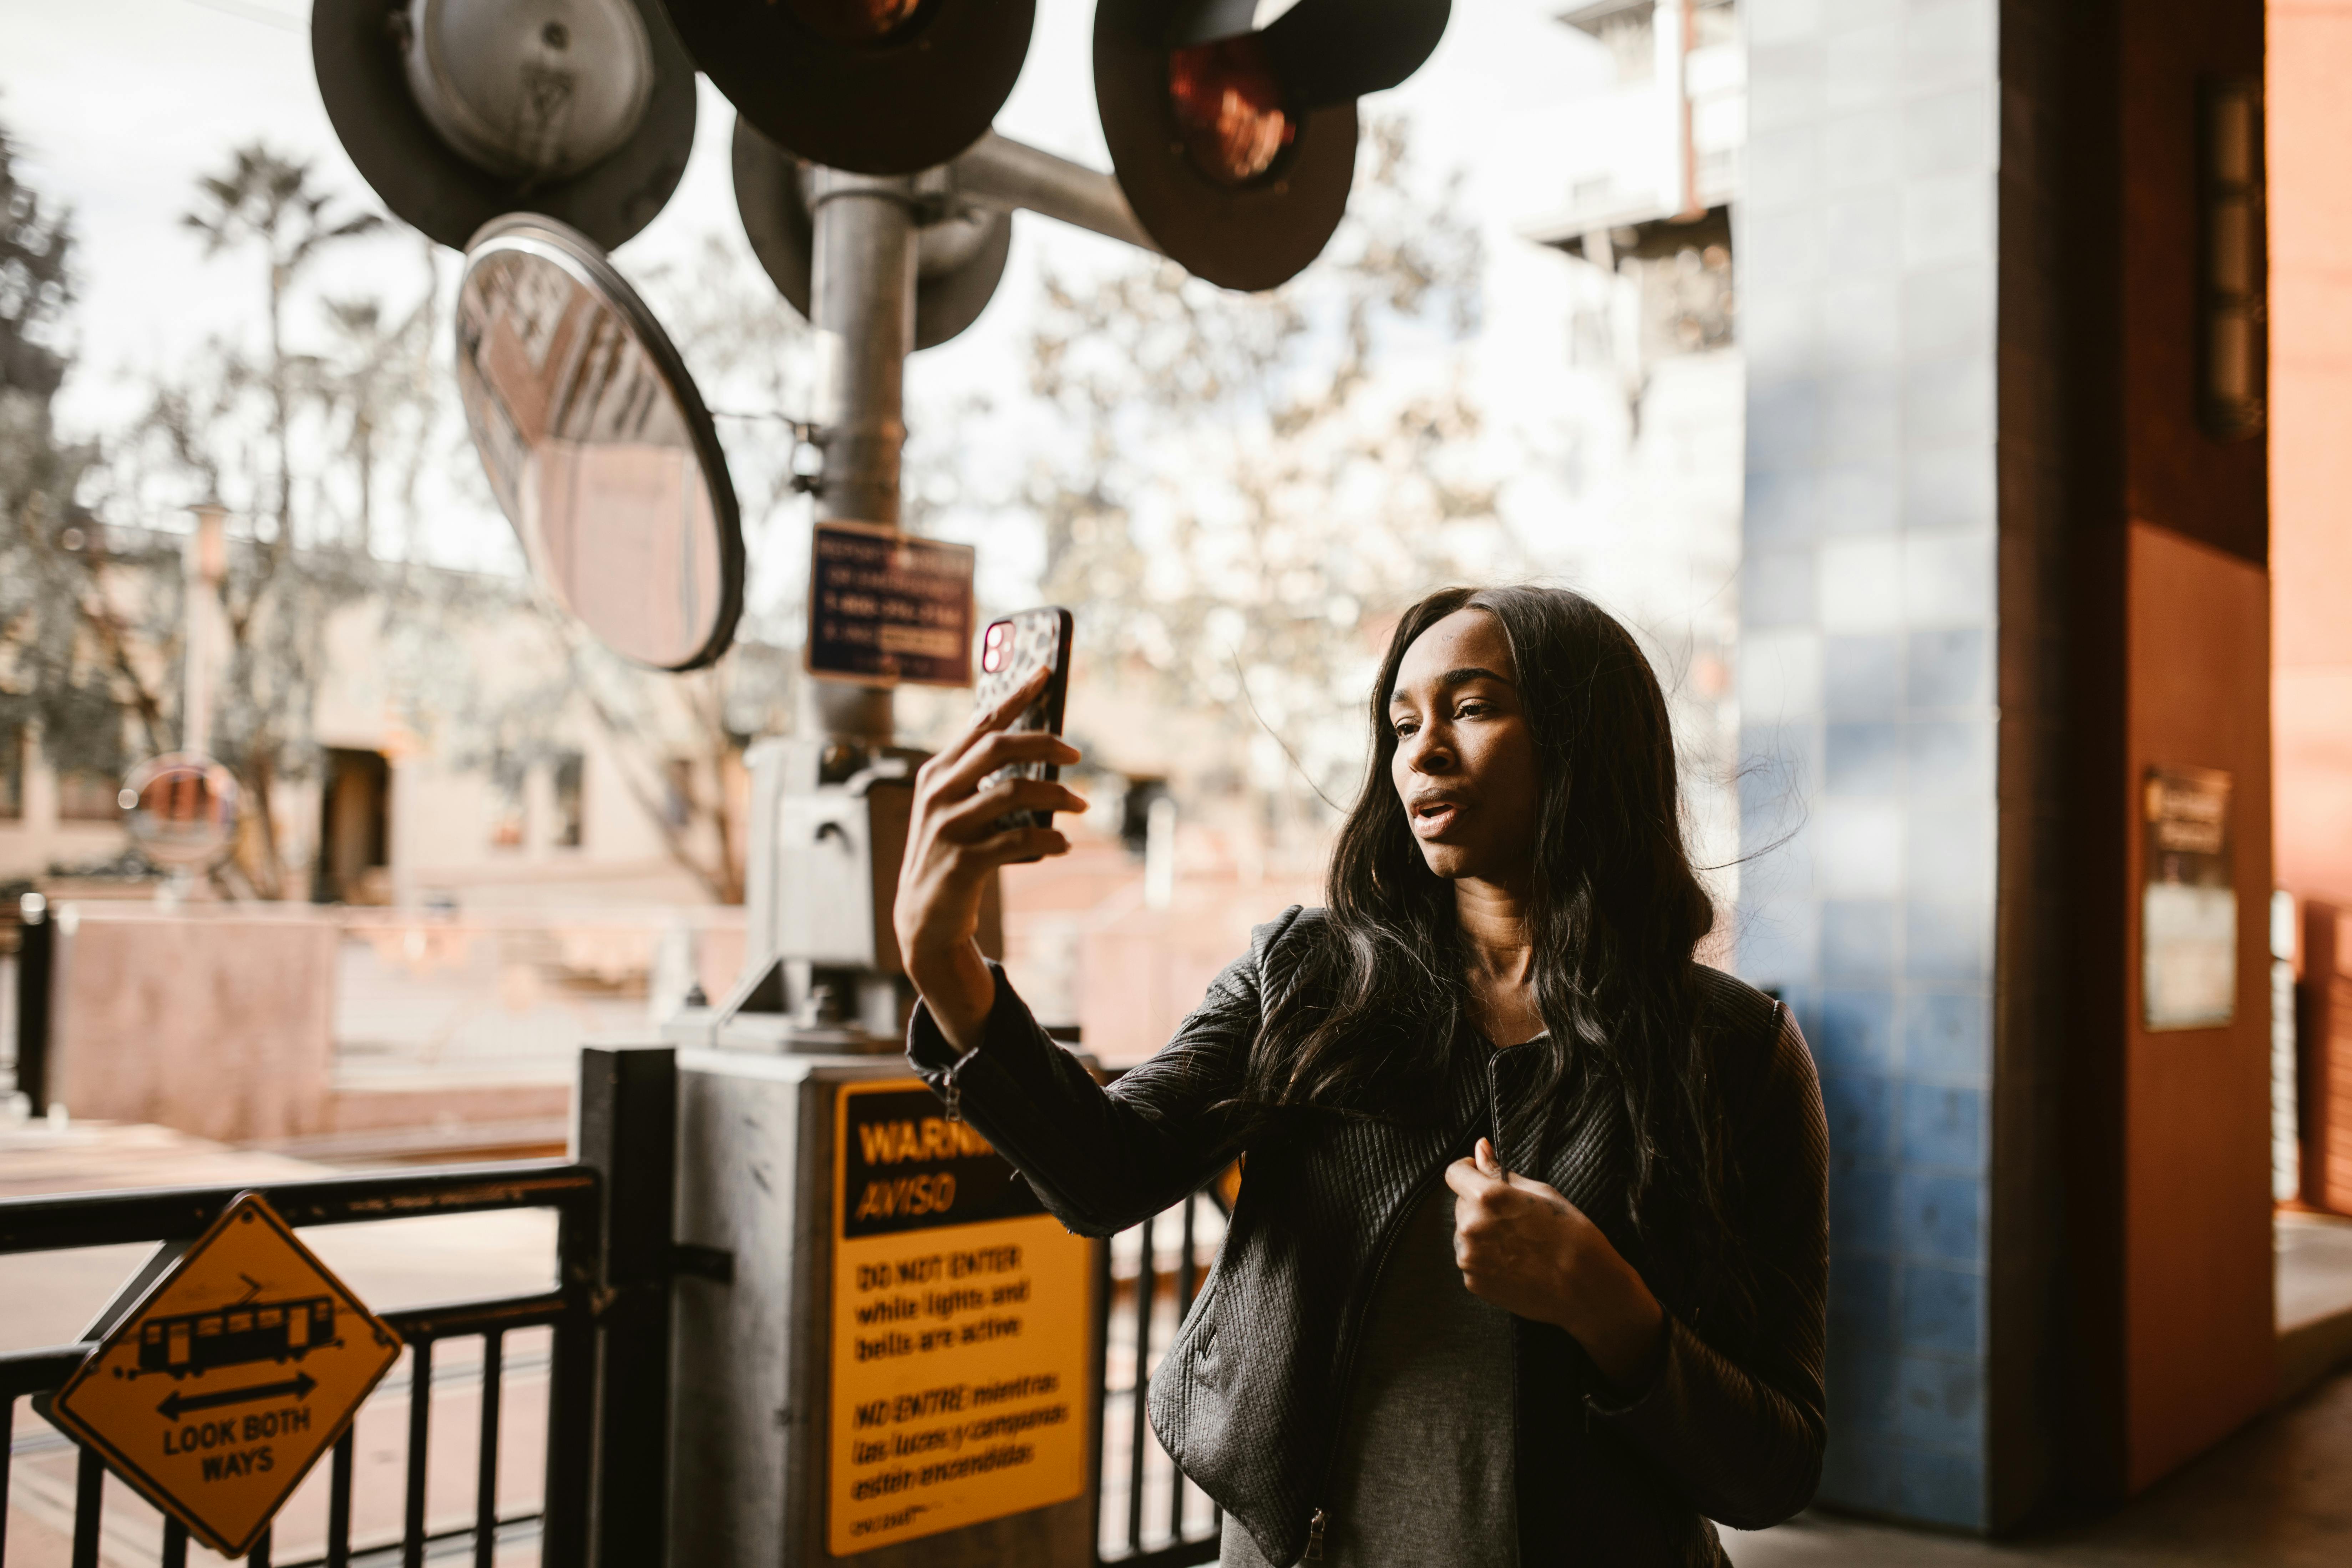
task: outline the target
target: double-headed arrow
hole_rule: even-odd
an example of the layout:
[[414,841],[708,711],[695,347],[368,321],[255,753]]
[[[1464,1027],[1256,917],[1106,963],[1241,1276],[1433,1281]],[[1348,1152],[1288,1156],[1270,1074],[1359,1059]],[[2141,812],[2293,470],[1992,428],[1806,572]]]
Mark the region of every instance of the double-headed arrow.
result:
[[318,1383],[305,1373],[299,1373],[295,1378],[284,1382],[186,1395],[176,1389],[157,1405],[159,1413],[176,1422],[184,1414],[236,1404],[287,1396],[303,1400]]

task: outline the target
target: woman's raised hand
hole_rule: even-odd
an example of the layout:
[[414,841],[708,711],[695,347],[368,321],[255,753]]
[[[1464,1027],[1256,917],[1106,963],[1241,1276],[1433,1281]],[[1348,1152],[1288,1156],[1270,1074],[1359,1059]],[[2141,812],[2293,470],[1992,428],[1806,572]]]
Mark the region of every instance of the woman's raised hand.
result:
[[1580,1342],[1602,1374],[1622,1390],[1645,1384],[1663,1337],[1663,1310],[1640,1277],[1588,1216],[1552,1186],[1502,1169],[1488,1139],[1480,1139],[1474,1159],[1457,1160],[1445,1173],[1455,1196],[1455,1261],[1471,1293],[1516,1315],[1561,1327]]
[[986,875],[997,867],[1064,854],[1070,847],[1065,835],[1052,828],[996,826],[1000,818],[1015,810],[1084,812],[1086,800],[1058,783],[1007,777],[983,788],[982,782],[1011,763],[1044,763],[1068,765],[1080,758],[1077,749],[1045,731],[1012,731],[1006,728],[1036,697],[1051,673],[1042,668],[1028,682],[978,716],[964,735],[928,761],[918,772],[907,845],[894,907],[894,925],[904,966],[945,1037],[961,1051],[976,1046],[994,997],[994,983],[975,942]]

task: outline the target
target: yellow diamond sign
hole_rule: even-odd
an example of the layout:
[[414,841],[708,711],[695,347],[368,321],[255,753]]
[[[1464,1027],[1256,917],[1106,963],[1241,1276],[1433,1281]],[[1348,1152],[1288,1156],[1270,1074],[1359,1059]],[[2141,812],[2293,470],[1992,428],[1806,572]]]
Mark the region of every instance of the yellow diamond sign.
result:
[[244,1557],[315,1461],[329,1450],[401,1351],[400,1338],[334,1277],[258,1194],[240,1195],[84,1362],[51,1403],[50,1419],[99,1452],[113,1469],[225,1557]]

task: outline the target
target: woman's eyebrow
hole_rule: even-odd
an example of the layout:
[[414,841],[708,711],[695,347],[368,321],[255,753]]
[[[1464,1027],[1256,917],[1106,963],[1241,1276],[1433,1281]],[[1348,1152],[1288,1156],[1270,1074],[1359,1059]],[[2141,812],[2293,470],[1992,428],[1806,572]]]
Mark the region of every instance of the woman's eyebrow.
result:
[[[1437,684],[1441,689],[1450,689],[1481,679],[1489,679],[1516,690],[1515,685],[1509,679],[1484,667],[1465,667],[1449,671],[1438,678]],[[1402,687],[1392,689],[1390,705],[1392,709],[1412,700],[1409,694]]]

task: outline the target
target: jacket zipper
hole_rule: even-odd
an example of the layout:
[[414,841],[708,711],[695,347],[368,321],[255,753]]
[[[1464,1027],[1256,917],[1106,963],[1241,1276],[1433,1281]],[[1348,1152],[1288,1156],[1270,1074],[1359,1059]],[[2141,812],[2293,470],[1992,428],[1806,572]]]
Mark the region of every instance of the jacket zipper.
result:
[[1486,1065],[1489,1093],[1489,1115],[1491,1130],[1491,1142],[1496,1164],[1507,1177],[1511,1168],[1505,1151],[1499,1087],[1498,1067],[1502,1052],[1498,1049],[1490,1049]]
[[950,1123],[961,1121],[960,1077],[962,1068],[978,1054],[978,1047],[961,1054],[949,1067],[943,1075],[945,1118]]
[[[1393,1222],[1381,1239],[1370,1277],[1360,1301],[1366,1310],[1376,1295],[1395,1245],[1433,1181],[1440,1180],[1452,1159],[1443,1158],[1432,1172],[1417,1181],[1400,1207]],[[1361,1340],[1362,1321],[1360,1315],[1347,1348],[1347,1359],[1335,1384],[1336,1405],[1339,1414],[1334,1422],[1320,1479],[1328,1485],[1347,1426],[1345,1415]],[[1315,1507],[1308,1523],[1308,1537],[1302,1561],[1322,1561],[1325,1532],[1332,1519],[1327,1508]],[[1461,1148],[1459,1137],[1452,1147]]]

